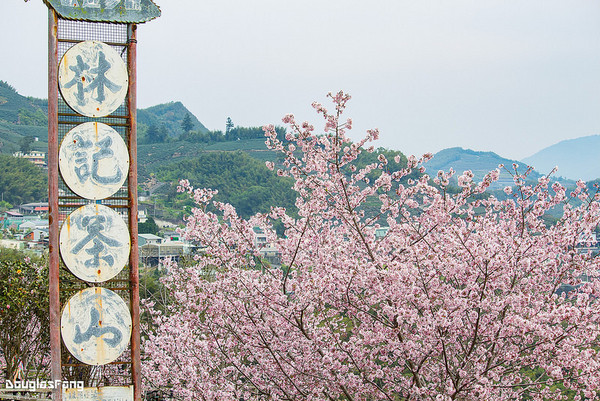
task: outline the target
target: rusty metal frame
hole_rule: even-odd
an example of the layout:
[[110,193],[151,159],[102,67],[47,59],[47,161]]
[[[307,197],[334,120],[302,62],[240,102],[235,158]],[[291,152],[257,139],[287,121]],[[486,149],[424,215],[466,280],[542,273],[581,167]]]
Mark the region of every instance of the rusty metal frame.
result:
[[[49,317],[50,325],[51,359],[51,380],[62,380],[61,356],[60,313],[59,280],[60,259],[59,250],[59,235],[58,174],[58,18],[54,10],[49,9],[49,29],[48,52],[49,56],[48,69],[48,148],[49,224],[49,293],[50,313]],[[62,397],[62,389],[54,389],[52,399],[61,401]]]
[[[62,180],[59,173],[58,158],[60,133],[63,126],[83,122],[78,120],[68,121],[72,117],[81,117],[77,114],[60,112],[60,96],[58,86],[59,46],[63,42],[77,42],[59,38],[60,24],[63,20],[53,9],[49,7],[48,71],[48,191],[50,228],[49,239],[49,283],[50,305],[51,380],[62,380],[65,368],[83,366],[79,363],[62,363],[61,328],[61,294],[60,281],[61,259],[59,251],[59,239],[61,212],[80,206],[87,201],[77,196],[59,194]],[[116,196],[107,198],[111,207],[128,213],[127,219],[130,233],[131,247],[129,259],[129,274],[126,280],[114,279],[107,282],[103,287],[125,291],[129,289],[129,298],[132,323],[132,333],[130,341],[131,361],[115,361],[110,364],[131,366],[129,378],[134,390],[134,401],[141,401],[141,367],[139,291],[137,209],[137,105],[136,72],[137,42],[136,38],[137,24],[127,24],[127,43],[119,43],[127,52],[127,64],[129,75],[128,93],[125,102],[125,115],[113,115],[106,117],[117,120],[108,124],[124,128],[127,141],[130,161],[126,196]],[[62,389],[54,389],[52,400],[62,400]],[[128,287],[115,283],[128,281]]]
[[132,380],[134,388],[134,401],[141,401],[141,365],[140,342],[140,319],[139,296],[139,278],[138,233],[137,218],[138,214],[137,201],[137,78],[137,24],[128,24],[128,52],[129,88],[127,101],[130,129],[129,127],[128,144],[130,161],[128,183],[129,209],[129,225],[131,240],[131,246],[129,266],[130,276],[130,300],[132,323],[132,332],[130,345],[131,349],[132,371]]

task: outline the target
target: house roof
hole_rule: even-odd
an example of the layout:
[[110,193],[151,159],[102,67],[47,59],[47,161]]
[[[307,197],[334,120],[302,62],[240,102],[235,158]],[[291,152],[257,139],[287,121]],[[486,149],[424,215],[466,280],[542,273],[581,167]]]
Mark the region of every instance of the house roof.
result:
[[29,220],[23,223],[22,223],[20,227],[48,227],[49,225],[49,221],[47,220],[43,220],[40,219],[36,220]]
[[147,240],[161,240],[164,238],[155,235],[153,234],[138,234],[138,236],[143,238]]

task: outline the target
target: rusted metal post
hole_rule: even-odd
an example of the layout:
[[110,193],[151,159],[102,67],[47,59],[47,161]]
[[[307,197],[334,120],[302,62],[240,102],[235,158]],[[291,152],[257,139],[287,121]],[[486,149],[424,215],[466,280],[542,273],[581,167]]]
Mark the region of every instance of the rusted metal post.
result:
[[128,24],[128,62],[129,78],[128,105],[129,127],[128,144],[130,161],[128,181],[129,211],[129,226],[131,238],[130,267],[130,293],[132,324],[131,347],[132,369],[132,378],[134,389],[134,401],[141,401],[141,370],[140,337],[139,280],[138,229],[137,220],[138,215],[137,198],[137,105],[137,32],[137,24]]
[[[55,11],[49,8],[48,71],[48,168],[49,236],[49,313],[51,356],[51,380],[61,380],[62,376],[61,359],[60,318],[59,277],[59,222],[58,193],[58,74],[58,20]],[[63,395],[60,388],[53,391],[53,400],[61,400]]]

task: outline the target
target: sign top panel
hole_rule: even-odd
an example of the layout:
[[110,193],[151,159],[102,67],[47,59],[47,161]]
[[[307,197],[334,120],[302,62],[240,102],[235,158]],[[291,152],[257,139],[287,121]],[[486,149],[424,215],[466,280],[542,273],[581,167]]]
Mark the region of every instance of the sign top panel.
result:
[[99,22],[126,23],[143,23],[159,17],[161,14],[160,8],[151,0],[43,0],[48,6],[55,10],[60,17],[66,19]]

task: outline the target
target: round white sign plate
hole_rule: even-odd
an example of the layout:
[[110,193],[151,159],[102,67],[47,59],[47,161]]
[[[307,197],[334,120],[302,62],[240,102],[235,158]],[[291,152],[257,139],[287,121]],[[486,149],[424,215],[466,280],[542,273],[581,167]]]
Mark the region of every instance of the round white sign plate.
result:
[[128,75],[127,66],[117,51],[105,43],[94,41],[84,41],[73,46],[64,54],[60,62],[58,79],[60,91],[66,103],[75,111],[85,116],[92,117],[103,117],[112,113],[124,102],[128,88]]
[[120,135],[111,127],[102,123],[88,122],[79,125],[70,130],[62,141],[59,151],[59,163],[60,171],[64,181],[73,192],[82,197],[95,200],[106,198],[116,193],[123,185],[128,175],[129,169],[129,155],[127,147]]
[[127,347],[131,338],[132,322],[129,308],[120,296],[114,292],[105,288],[93,287],[78,292],[64,305],[61,318],[61,334],[65,345],[72,355],[80,361],[89,365],[104,365],[117,359]]
[[91,204],[83,206],[71,213],[63,223],[60,233],[60,253],[65,264],[73,274],[84,281],[98,283],[106,281],[117,275],[123,268],[128,261],[130,250],[130,237],[128,228],[124,220],[112,209],[103,205]]

